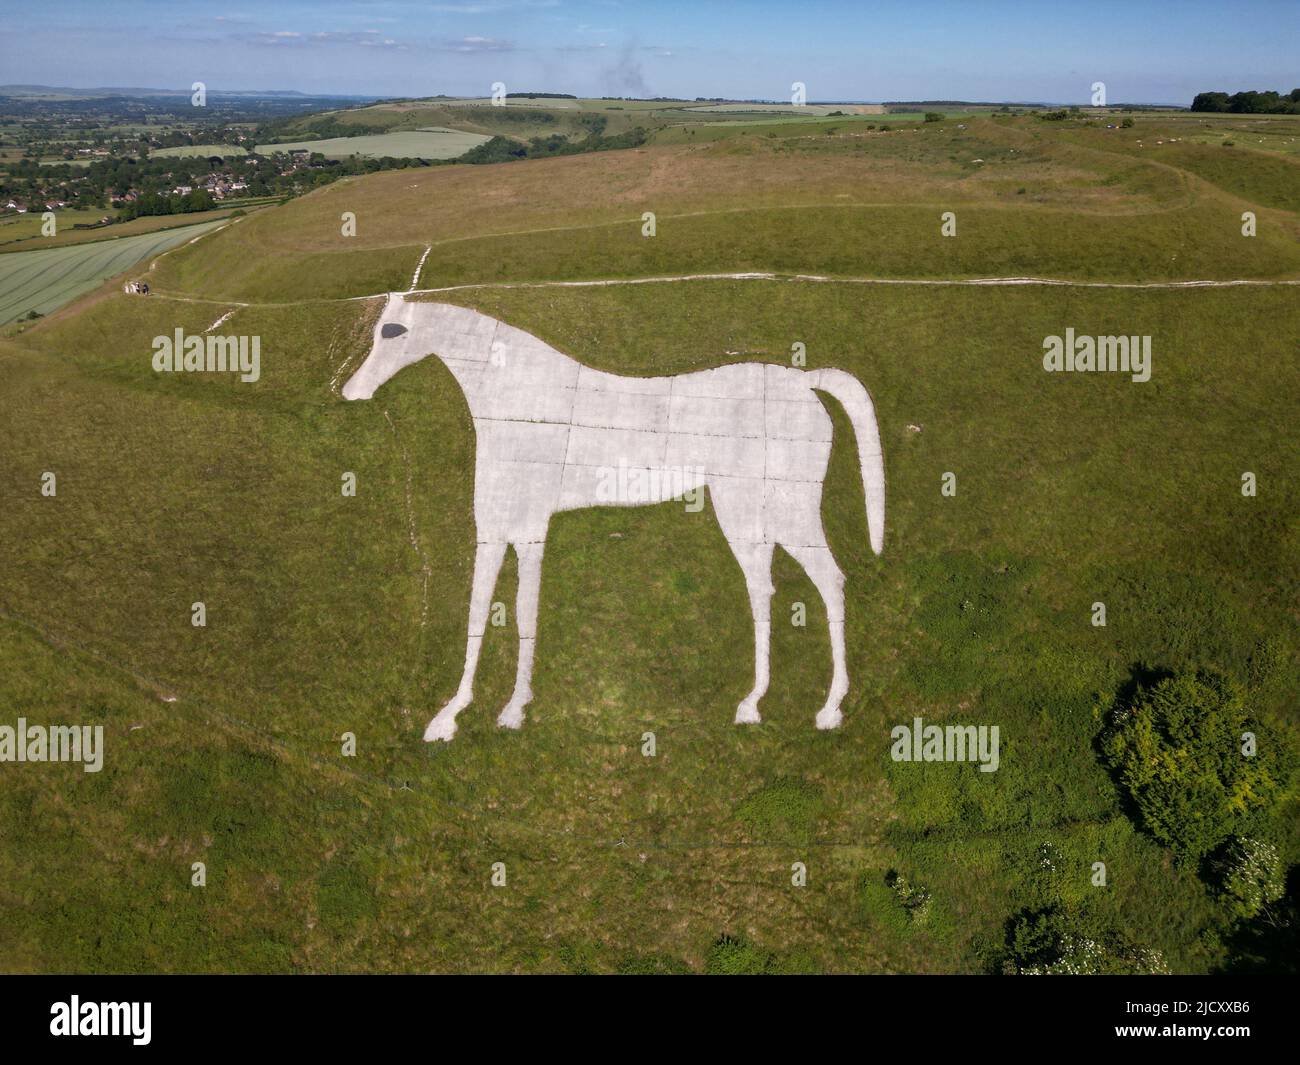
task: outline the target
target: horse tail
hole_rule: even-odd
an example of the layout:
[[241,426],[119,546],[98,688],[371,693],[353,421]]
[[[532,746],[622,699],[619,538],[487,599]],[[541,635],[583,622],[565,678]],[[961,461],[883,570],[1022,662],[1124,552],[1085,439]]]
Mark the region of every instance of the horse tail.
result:
[[836,369],[823,369],[811,372],[815,382],[810,387],[828,392],[843,406],[851,421],[857,442],[861,474],[864,488],[866,512],[871,548],[876,555],[882,553],[885,515],[885,482],[883,456],[873,402],[868,392],[857,378],[846,372]]

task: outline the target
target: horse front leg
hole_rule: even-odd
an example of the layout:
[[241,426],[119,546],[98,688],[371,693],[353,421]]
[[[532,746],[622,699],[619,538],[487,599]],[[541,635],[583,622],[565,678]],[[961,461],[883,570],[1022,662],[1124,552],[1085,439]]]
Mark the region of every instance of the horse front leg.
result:
[[536,627],[540,590],[541,567],[544,542],[515,543],[518,564],[518,594],[516,604],[516,615],[519,638],[518,664],[514,692],[496,720],[499,727],[519,729],[524,721],[524,707],[532,700],[531,679],[536,639]]
[[431,742],[437,740],[450,741],[456,733],[456,716],[473,700],[473,684],[490,608],[492,595],[507,546],[505,542],[477,544],[470,606],[467,645],[463,675],[456,695],[430,721],[424,733],[424,741]]

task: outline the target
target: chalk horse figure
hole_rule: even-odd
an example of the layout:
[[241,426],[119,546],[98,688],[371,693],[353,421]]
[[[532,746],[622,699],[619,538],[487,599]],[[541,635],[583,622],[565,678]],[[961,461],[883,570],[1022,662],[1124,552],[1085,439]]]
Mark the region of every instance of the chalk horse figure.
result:
[[418,301],[396,293],[389,295],[367,358],[341,390],[348,400],[368,399],[401,369],[434,354],[448,367],[466,397],[476,435],[474,506],[477,539],[463,676],[455,696],[428,722],[425,741],[452,739],[458,714],[469,705],[494,587],[508,545],[517,552],[519,587],[516,606],[519,646],[515,691],[496,721],[502,727],[519,728],[530,700],[542,558],[550,517],[557,512],[595,506],[657,503],[708,488],[719,524],[743,571],[752,610],[755,638],[755,682],[734,716],[737,723],[759,722],[758,703],[768,688],[772,558],[778,544],[804,567],[826,604],[834,670],[829,695],[815,718],[818,729],[837,728],[849,683],[845,660],[843,576],[826,541],[819,510],[832,439],[832,422],[814,390],[829,392],[843,405],[855,430],[872,551],[881,553],[884,525],[884,469],[872,399],[858,379],[838,369],[805,370],[761,363],[743,363],[669,377],[626,377],[591,369],[517,328],[462,306]]

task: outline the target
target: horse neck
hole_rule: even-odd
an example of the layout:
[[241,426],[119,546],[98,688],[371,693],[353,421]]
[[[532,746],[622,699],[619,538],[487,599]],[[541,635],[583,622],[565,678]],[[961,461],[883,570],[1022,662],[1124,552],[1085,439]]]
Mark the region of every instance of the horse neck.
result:
[[[464,394],[472,415],[483,416],[486,403],[499,412],[502,398],[509,394],[514,402],[528,406],[529,398],[518,386],[540,381],[542,389],[552,385],[574,387],[581,364],[534,336],[478,312],[472,312],[476,317],[475,341],[448,340],[434,354],[450,371]],[[494,362],[494,343],[499,358]],[[520,417],[530,413],[521,408]]]

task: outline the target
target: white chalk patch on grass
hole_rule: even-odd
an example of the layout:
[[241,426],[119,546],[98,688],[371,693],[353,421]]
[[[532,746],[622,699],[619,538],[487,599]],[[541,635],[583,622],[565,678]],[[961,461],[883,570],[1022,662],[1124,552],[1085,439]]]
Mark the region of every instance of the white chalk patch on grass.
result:
[[809,370],[761,363],[737,363],[699,372],[656,378],[621,377],[582,365],[530,334],[466,307],[410,300],[394,292],[375,325],[370,354],[342,388],[344,399],[368,399],[401,369],[434,354],[447,366],[466,398],[476,434],[474,509],[477,541],[464,668],[459,689],[426,728],[425,740],[452,740],[457,716],[469,703],[497,576],[509,546],[518,555],[519,587],[516,609],[519,649],[515,691],[497,719],[500,727],[519,728],[530,700],[542,558],[550,520],[555,513],[597,506],[636,506],[685,499],[688,510],[700,510],[707,486],[717,520],[745,575],[755,633],[755,685],[736,712],[737,723],[760,721],[757,705],[768,688],[772,553],[779,545],[805,568],[826,604],[834,670],[830,693],[815,720],[818,728],[836,728],[848,686],[844,638],[843,576],[832,554],[821,522],[821,499],[834,425],[816,393],[824,390],[841,403],[855,431],[870,544],[877,555],[883,548],[885,481],[879,433],[871,397],[856,377],[836,369]]
[[[766,281],[779,283],[798,282],[855,285],[954,287],[1034,286],[1098,289],[1179,289],[1257,287],[1298,287],[1300,283],[1298,279],[1241,279],[1152,282],[1100,282],[1049,278],[1013,277],[970,279],[918,279],[863,277],[833,277],[821,275],[786,275],[767,272],[744,272],[654,276],[650,277],[516,282],[476,282],[433,288],[407,290],[404,295],[429,295],[472,290],[538,288],[576,288],[673,283],[696,281]],[[234,301],[181,296],[154,291],[154,299],[193,303],[228,304]],[[312,302],[359,302],[388,297],[387,292]],[[239,306],[287,306],[292,304],[271,302],[258,303],[242,302]]]
[[206,333],[210,333],[231,318],[236,311],[232,309],[221,316],[208,327],[205,331]]
[[431,251],[431,245],[425,247],[425,249],[418,262],[411,280],[409,291],[413,292],[418,285],[422,269],[427,258]]
[[[1110,282],[1028,277],[1002,277],[959,279],[924,278],[840,277],[810,274],[783,274],[753,271],[733,273],[708,273],[627,278],[539,281],[469,283],[409,291],[407,295],[428,295],[476,289],[579,288],[675,283],[695,281],[759,281],[862,285],[948,287],[1038,286],[1107,289],[1175,289],[1300,286],[1300,279],[1241,279],[1150,282]],[[375,298],[368,296],[350,299]]]
[[[332,374],[329,384],[330,391],[337,394],[339,390],[339,382],[344,372],[353,360],[355,353],[350,351]],[[333,352],[337,343],[338,331],[337,328],[331,340],[327,357]],[[377,297],[364,297],[371,300]]]

